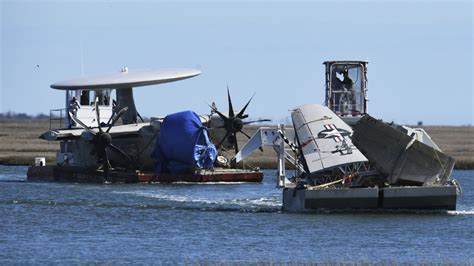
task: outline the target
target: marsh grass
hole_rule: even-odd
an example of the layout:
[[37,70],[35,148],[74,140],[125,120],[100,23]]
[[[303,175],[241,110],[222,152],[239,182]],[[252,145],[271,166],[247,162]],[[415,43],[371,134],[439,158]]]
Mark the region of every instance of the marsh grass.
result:
[[[49,129],[49,119],[26,119],[22,120],[8,119],[0,119],[0,164],[6,164],[29,165],[33,163],[35,157],[46,157],[48,164],[54,163],[56,151],[59,149],[59,142],[50,142],[37,138],[43,133]],[[456,159],[456,169],[474,169],[474,127],[470,126],[424,126],[424,128],[431,137],[440,147],[443,151]],[[276,168],[276,154],[272,148],[264,148],[264,152],[256,151],[245,161],[245,166],[249,168],[257,167],[264,168]],[[242,134],[238,134],[238,141],[241,148],[248,139]],[[250,126],[243,131],[252,136],[258,126]],[[232,151],[225,152],[230,156],[234,155]]]
[[48,142],[38,138],[40,135],[49,129],[49,119],[26,119],[22,120],[12,119],[0,119],[0,164],[30,165],[30,164],[34,163],[34,157],[46,157],[48,163],[54,163],[56,151],[59,149],[59,142]]

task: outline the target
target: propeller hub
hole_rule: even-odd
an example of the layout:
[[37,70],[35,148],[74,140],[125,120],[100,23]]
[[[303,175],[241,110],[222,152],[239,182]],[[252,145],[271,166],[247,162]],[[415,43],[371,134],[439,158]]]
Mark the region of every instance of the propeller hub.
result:
[[236,132],[240,131],[243,127],[243,123],[241,119],[236,117],[237,118],[234,118],[231,122],[232,131]]
[[112,139],[111,135],[108,133],[104,133],[102,134],[101,134],[99,138],[100,138],[100,143],[105,147],[106,147],[111,144]]

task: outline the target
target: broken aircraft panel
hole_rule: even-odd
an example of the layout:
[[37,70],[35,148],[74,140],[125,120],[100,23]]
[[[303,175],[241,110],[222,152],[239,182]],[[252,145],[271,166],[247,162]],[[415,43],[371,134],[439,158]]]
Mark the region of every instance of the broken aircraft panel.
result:
[[354,133],[352,137],[353,142],[359,149],[381,173],[387,176],[387,180],[390,184],[405,185],[428,185],[446,182],[450,175],[454,166],[454,159],[441,152],[441,150],[435,145],[430,145],[431,139],[424,138],[426,144],[416,139],[416,135],[412,134],[410,136],[405,134],[412,131],[402,131],[398,128],[366,115],[354,126]]
[[294,110],[291,114],[299,145],[302,154],[305,162],[305,167],[308,173],[313,173],[329,169],[338,166],[359,162],[366,162],[367,160],[361,152],[353,145],[350,137],[353,131],[346,123],[328,108],[317,104],[310,104],[301,106]]

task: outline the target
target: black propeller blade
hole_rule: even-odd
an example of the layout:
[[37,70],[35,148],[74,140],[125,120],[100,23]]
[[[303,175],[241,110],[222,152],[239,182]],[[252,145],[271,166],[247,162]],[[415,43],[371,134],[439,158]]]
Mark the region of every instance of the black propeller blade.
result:
[[233,138],[235,139],[234,146],[234,151],[236,155],[239,151],[238,143],[236,135],[236,132],[233,133]]
[[114,152],[121,156],[124,160],[131,164],[133,160],[125,152],[116,146],[112,144],[112,137],[109,133],[111,129],[120,118],[128,109],[128,107],[123,108],[110,119],[108,120],[113,122],[109,126],[105,132],[101,127],[100,118],[100,114],[98,102],[98,98],[97,97],[94,106],[96,118],[98,126],[98,132],[93,131],[90,127],[86,126],[82,121],[69,112],[71,119],[77,124],[83,127],[83,128],[94,136],[93,142],[96,148],[99,160],[102,164],[102,169],[104,172],[104,179],[108,180],[109,175],[109,171],[111,167],[107,150],[109,149]]
[[[128,109],[128,107],[123,107],[125,108],[122,108],[119,112],[114,115],[116,116],[111,116],[114,118],[111,118],[111,122],[107,130],[106,129],[107,134],[110,130],[120,118]],[[110,122],[110,119],[109,120]]]
[[261,120],[257,120],[251,121],[243,122],[243,125],[252,124],[250,123],[265,122],[269,122],[272,120],[268,119],[259,119]]
[[209,105],[209,106],[211,109],[213,111],[219,115],[219,117],[225,121],[227,120],[227,116],[226,116],[219,111],[218,110],[216,107]]
[[96,113],[96,119],[98,126],[99,132],[102,133],[103,131],[101,127],[100,120],[100,114],[99,110],[98,105],[99,98],[97,96],[94,103],[95,115]]
[[255,95],[255,92],[246,104],[242,109],[237,115],[237,117],[240,117],[242,119],[249,117],[247,116],[244,117],[244,113],[250,103]]
[[239,132],[246,136],[249,140],[251,137],[246,133],[242,130],[239,131]]
[[77,124],[84,128],[84,129],[90,133],[95,136],[97,133],[92,130],[92,129],[85,125],[82,121],[77,118],[70,112],[68,112],[69,116],[71,119],[72,120]]
[[219,141],[217,145],[216,144],[217,149],[219,149],[224,141],[228,138],[231,133],[227,131],[224,137]]
[[130,162],[132,161],[130,157],[122,150],[116,146],[112,144],[111,144],[107,147],[110,148],[115,152],[123,157],[126,161]]
[[215,128],[224,128],[226,131],[226,133],[222,140],[218,141],[217,148],[219,149],[224,141],[227,139],[228,142],[234,146],[235,155],[239,152],[239,149],[237,141],[237,133],[243,133],[248,139],[250,136],[242,130],[244,125],[260,122],[267,122],[272,120],[267,119],[263,119],[251,121],[243,122],[242,120],[248,117],[245,112],[255,95],[255,92],[254,94],[240,111],[236,114],[235,114],[229,89],[227,85],[228,107],[229,112],[227,116],[222,113],[214,106],[209,105],[212,111],[213,111],[224,121],[223,125]]
[[235,116],[232,103],[230,94],[228,84],[227,87],[228,100],[229,112],[229,117],[233,117]]

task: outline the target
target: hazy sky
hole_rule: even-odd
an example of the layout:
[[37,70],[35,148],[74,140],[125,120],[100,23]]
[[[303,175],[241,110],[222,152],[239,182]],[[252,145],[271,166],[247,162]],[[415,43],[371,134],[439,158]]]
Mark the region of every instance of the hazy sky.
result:
[[413,124],[421,120],[426,124],[473,124],[473,5],[471,1],[351,1],[273,2],[221,1],[217,2],[87,1],[0,1],[1,19],[0,112],[49,113],[50,109],[61,108],[64,104],[63,92],[51,89],[49,85],[57,81],[81,76],[81,41],[82,45],[85,76],[115,72],[125,65],[132,69],[149,69],[175,67],[196,67],[202,70],[202,76],[174,83],[135,89],[135,98],[139,112],[148,117],[190,109],[200,113],[208,113],[209,109],[205,102],[215,101],[222,112],[227,110],[226,85],[230,87],[236,109],[241,108],[253,93],[257,94],[248,110],[251,117],[272,118],[277,122],[289,116],[288,110],[304,103],[324,103],[324,70],[322,62],[326,60],[369,60],[369,113],[385,120]]

